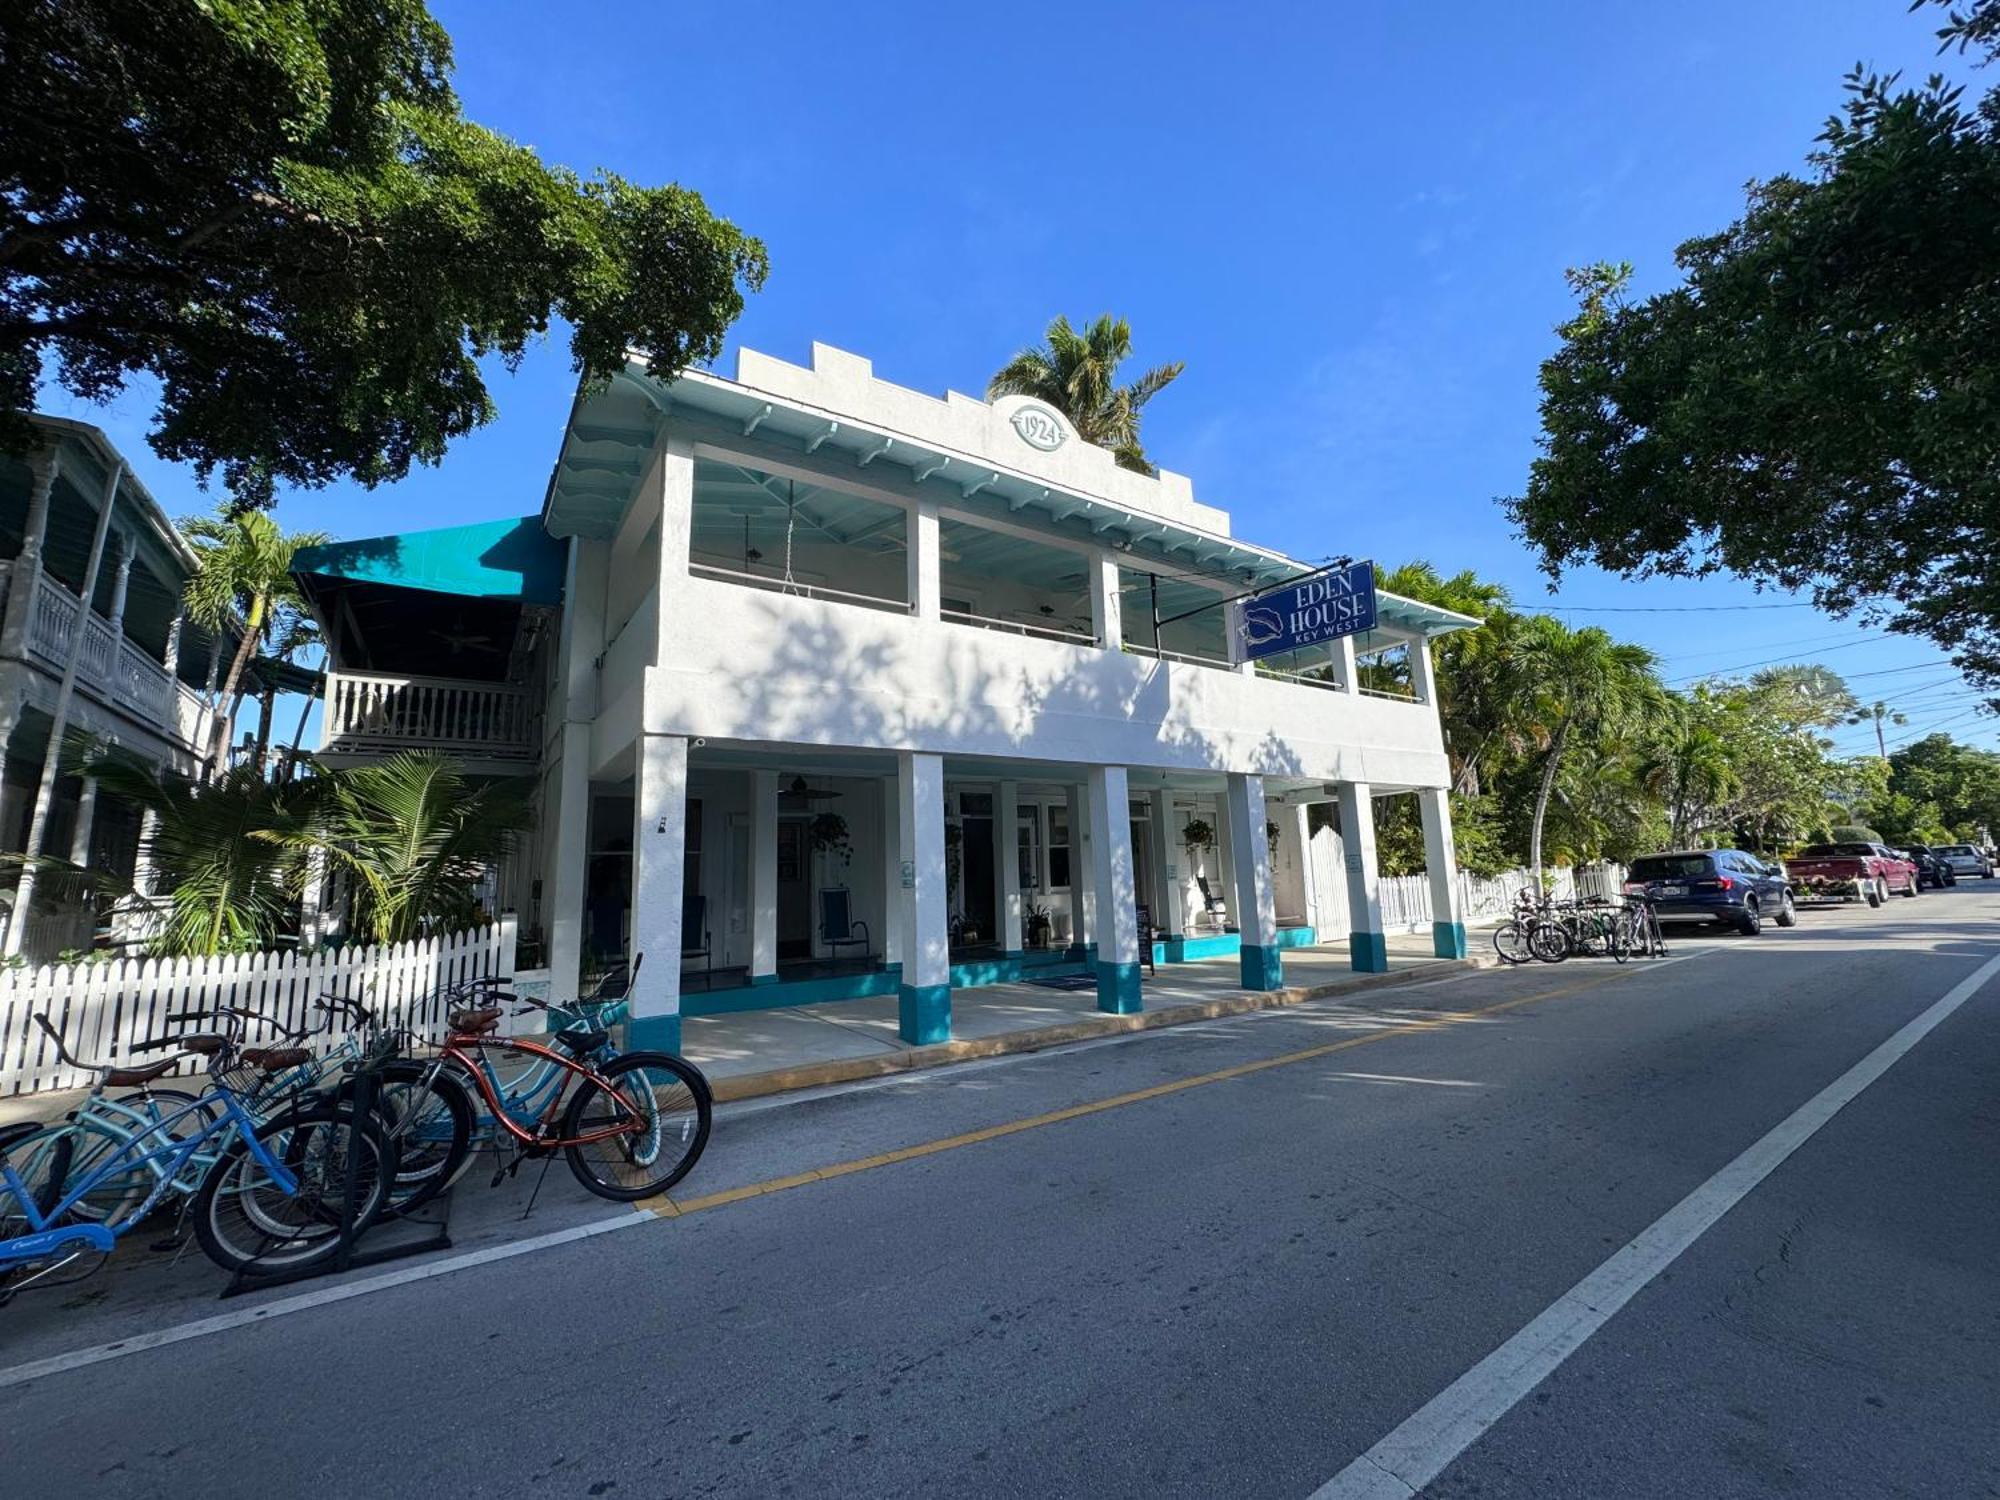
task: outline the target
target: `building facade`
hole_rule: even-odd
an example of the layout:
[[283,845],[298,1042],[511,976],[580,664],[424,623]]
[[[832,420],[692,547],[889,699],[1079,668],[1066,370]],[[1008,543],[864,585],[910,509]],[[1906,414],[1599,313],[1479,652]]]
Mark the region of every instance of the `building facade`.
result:
[[[733,380],[699,370],[658,382],[640,362],[576,398],[539,517],[338,544],[298,563],[332,647],[322,754],[336,761],[436,745],[486,774],[537,777],[541,818],[496,894],[539,939],[558,997],[596,966],[645,953],[633,1008],[640,1041],[678,1045],[680,1015],[896,992],[906,1041],[948,1038],[953,988],[1066,969],[1092,978],[1103,1010],[1142,1007],[1141,963],[1236,953],[1245,986],[1278,987],[1285,947],[1344,929],[1356,968],[1385,966],[1372,839],[1376,796],[1417,795],[1438,899],[1437,951],[1463,954],[1429,639],[1476,621],[1383,594],[1374,630],[1251,663],[1243,643],[1243,599],[1309,573],[1307,564],[1232,536],[1228,514],[1198,501],[1185,476],[1129,472],[1038,401],[931,396],[876,379],[867,360],[817,344],[809,367],[743,351]],[[1322,824],[1339,827],[1340,869],[1311,857]]]

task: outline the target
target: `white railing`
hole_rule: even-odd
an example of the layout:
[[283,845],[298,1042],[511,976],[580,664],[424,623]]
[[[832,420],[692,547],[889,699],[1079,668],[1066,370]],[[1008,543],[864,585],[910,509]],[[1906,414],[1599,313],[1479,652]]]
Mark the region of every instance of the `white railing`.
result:
[[27,640],[29,650],[58,674],[66,668],[80,617],[85,617],[76,684],[87,693],[174,732],[179,726],[169,722],[175,684],[166,669],[132,641],[114,633],[108,621],[93,612],[86,612],[77,596],[45,574],[39,579]]
[[723,582],[819,600],[853,604],[894,613],[909,614],[910,607],[906,601],[802,582],[696,562],[689,565],[690,574]]
[[322,750],[386,753],[420,749],[448,751],[487,759],[526,760],[535,757],[533,706],[526,691],[516,686],[444,678],[338,671],[328,673]]
[[989,630],[1037,637],[1074,645],[1097,645],[1098,641],[1094,633],[1069,627],[1007,620],[965,610],[941,609],[940,613],[942,620]]
[[[1514,869],[1489,878],[1460,871],[1457,877],[1463,920],[1469,924],[1500,922],[1509,916],[1521,891],[1535,889],[1532,870]],[[1427,873],[1383,878],[1377,883],[1385,931],[1427,931],[1434,919],[1432,893]],[[1620,894],[1624,870],[1616,865],[1590,865],[1577,869],[1559,866],[1546,869],[1552,898],[1600,897],[1609,899]]]
[[[326,1015],[314,1003],[327,992],[362,1000],[385,1022],[434,1041],[443,1033],[441,988],[484,974],[513,977],[516,923],[507,915],[494,925],[469,932],[387,947],[355,945],[308,955],[280,951],[201,958],[138,960],[0,971],[0,1096],[87,1086],[90,1076],[61,1062],[32,1016],[45,1013],[63,1036],[71,1054],[87,1062],[150,1062],[162,1053],[129,1054],[133,1044],[198,1028],[174,1022],[177,1016],[226,1004],[253,1009],[296,1031],[321,1025]],[[267,1045],[281,1040],[280,1033],[252,1028],[250,1037]],[[184,1063],[181,1072],[197,1071],[199,1061]]]

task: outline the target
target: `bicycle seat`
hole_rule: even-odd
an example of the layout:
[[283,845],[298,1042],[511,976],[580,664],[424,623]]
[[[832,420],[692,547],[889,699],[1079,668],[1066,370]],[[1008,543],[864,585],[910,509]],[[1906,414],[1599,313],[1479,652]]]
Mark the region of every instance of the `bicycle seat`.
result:
[[448,1015],[448,1023],[453,1031],[468,1034],[478,1034],[494,1031],[503,1012],[498,1006],[454,1010]]
[[275,1072],[298,1066],[310,1061],[312,1054],[309,1049],[297,1047],[271,1047],[267,1048],[246,1048],[240,1054],[241,1060],[247,1065],[271,1072]]
[[38,1133],[43,1127],[39,1121],[22,1121],[0,1125],[0,1155],[4,1155],[11,1147],[17,1145]]
[[608,1032],[600,1028],[572,1028],[556,1033],[553,1039],[573,1055],[580,1058],[586,1057],[595,1052],[609,1040]]
[[173,1070],[177,1059],[169,1058],[143,1067],[114,1068],[107,1071],[104,1076],[105,1085],[111,1087],[132,1087],[143,1086]]

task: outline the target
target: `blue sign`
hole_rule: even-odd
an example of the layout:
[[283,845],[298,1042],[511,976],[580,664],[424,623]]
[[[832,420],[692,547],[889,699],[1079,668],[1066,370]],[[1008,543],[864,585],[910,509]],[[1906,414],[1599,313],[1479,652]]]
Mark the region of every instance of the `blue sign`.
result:
[[1373,563],[1365,560],[1339,570],[1324,572],[1245,601],[1242,612],[1246,657],[1254,660],[1376,628],[1377,610]]

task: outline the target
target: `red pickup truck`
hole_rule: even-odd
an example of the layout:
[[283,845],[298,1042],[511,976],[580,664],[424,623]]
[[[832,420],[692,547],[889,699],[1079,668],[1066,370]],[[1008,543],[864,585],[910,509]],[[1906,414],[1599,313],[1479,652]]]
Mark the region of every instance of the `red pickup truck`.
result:
[[1801,899],[1865,899],[1871,907],[1880,907],[1892,892],[1913,898],[1919,894],[1920,878],[1917,864],[1882,845],[1860,841],[1808,845],[1786,861],[1787,874]]

